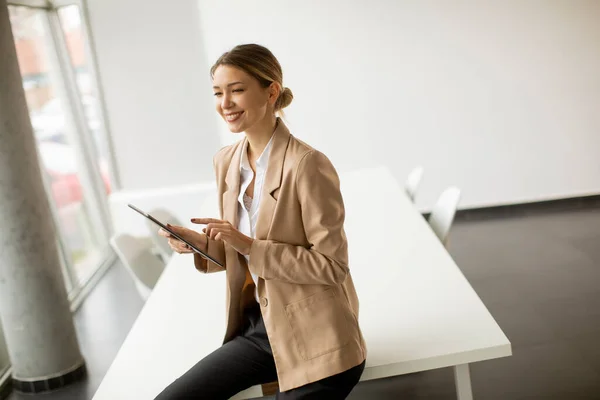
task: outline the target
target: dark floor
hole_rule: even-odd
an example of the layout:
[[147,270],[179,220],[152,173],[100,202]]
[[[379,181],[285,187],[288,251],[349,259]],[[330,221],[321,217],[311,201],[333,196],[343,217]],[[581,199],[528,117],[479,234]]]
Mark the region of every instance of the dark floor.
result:
[[109,270],[79,308],[75,315],[75,322],[82,351],[87,364],[87,376],[86,380],[47,394],[35,395],[21,394],[13,391],[7,400],[82,400],[91,399],[111,364],[144,304],[137,292],[135,286],[128,273],[119,262]]
[[[457,221],[451,233],[449,251],[513,344],[513,357],[473,364],[471,368],[474,396],[476,400],[561,399],[600,399],[600,208],[579,211],[545,212],[524,216],[474,221]],[[107,274],[76,315],[76,321],[82,347],[88,363],[89,377],[87,381],[55,393],[41,396],[12,395],[10,399],[47,400],[90,399],[127,333],[142,305],[131,281],[122,266],[118,265]],[[450,368],[360,383],[349,399],[426,399],[447,400],[456,398],[452,369]]]

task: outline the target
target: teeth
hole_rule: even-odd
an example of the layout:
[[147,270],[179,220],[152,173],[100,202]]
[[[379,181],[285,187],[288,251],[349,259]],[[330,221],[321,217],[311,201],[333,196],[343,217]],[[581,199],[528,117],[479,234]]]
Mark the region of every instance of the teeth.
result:
[[226,116],[226,120],[228,121],[232,121],[238,118],[241,114],[241,112],[236,113],[227,115]]

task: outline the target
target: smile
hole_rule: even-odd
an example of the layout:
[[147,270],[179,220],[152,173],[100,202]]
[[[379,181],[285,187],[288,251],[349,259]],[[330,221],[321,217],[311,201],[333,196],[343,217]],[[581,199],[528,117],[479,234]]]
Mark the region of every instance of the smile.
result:
[[226,121],[229,122],[233,122],[237,120],[243,113],[244,112],[236,112],[238,113],[226,114],[225,117]]

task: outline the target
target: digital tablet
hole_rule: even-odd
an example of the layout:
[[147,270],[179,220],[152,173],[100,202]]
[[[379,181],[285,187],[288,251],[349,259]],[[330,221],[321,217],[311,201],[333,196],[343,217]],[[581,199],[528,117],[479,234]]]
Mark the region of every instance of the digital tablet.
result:
[[224,267],[221,263],[189,242],[169,228],[166,225],[159,221],[151,215],[143,211],[132,204],[127,205],[132,209],[150,220],[158,226],[171,234],[175,238],[186,244],[193,250],[204,258],[211,261],[219,266]]

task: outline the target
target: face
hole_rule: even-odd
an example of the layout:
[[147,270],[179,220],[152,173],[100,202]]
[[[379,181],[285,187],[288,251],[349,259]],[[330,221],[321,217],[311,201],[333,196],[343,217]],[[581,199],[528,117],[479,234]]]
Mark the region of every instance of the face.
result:
[[273,115],[273,108],[276,98],[276,89],[273,84],[269,87],[263,89],[257,80],[239,68],[227,65],[221,65],[215,70],[213,78],[213,88],[216,110],[226,122],[231,132],[237,133],[244,132],[261,125]]

